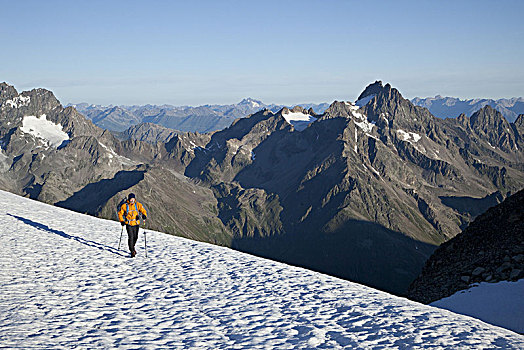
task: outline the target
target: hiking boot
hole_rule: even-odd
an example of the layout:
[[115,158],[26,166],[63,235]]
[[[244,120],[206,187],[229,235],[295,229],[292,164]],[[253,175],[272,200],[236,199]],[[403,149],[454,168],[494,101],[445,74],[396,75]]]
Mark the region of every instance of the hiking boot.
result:
[[131,253],[131,257],[135,257],[136,255],[136,251],[132,251]]

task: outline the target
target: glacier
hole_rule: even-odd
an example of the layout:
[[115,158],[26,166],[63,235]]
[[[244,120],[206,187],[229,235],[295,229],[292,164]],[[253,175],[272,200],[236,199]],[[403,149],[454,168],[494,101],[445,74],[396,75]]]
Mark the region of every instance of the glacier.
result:
[[[226,248],[142,229],[137,246],[138,257],[129,259],[127,250],[117,248],[121,230],[119,223],[77,213],[0,191],[0,250],[0,345],[10,348],[76,348],[271,349],[323,348],[338,349],[513,348],[524,349],[524,336],[470,317],[415,302],[361,285],[304,269],[256,257]],[[147,259],[145,256],[144,231],[147,238]],[[123,247],[127,239],[124,231]]]

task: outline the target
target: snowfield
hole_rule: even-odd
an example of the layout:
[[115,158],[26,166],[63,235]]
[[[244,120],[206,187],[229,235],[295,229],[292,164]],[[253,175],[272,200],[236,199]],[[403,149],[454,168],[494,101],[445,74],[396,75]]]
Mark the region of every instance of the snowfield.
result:
[[[140,234],[136,259],[129,258],[127,252],[116,250],[120,234],[120,223],[90,217],[0,191],[0,250],[0,348],[105,348],[292,349],[315,348],[337,349],[474,348],[524,348],[524,336],[469,317],[413,302],[351,282],[241,253],[225,248],[180,238],[157,232],[147,233],[148,259],[144,253],[144,235]],[[124,233],[122,247],[127,246]]]
[[34,137],[39,138],[43,140],[49,145],[56,148],[60,146],[63,142],[69,140],[68,134],[61,130],[63,129],[62,125],[53,123],[53,122],[46,119],[46,115],[42,114],[39,118],[35,116],[25,116],[23,119],[23,125],[20,129],[22,132],[33,135]]
[[303,113],[299,112],[290,112],[288,113],[283,113],[282,115],[288,123],[292,123],[298,121],[308,122],[312,122],[316,120],[316,118],[308,114]]
[[524,333],[524,278],[515,282],[503,281],[496,283],[490,283],[484,282],[474,285],[469,289],[460,291],[449,297],[431,303],[431,305],[445,309],[451,310],[458,313],[475,317],[491,324],[498,325],[522,334]]

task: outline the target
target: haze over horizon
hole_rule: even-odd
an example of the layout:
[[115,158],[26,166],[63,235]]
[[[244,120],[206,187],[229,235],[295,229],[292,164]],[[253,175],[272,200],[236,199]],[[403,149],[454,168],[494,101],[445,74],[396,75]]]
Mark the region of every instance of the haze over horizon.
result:
[[354,100],[366,86],[376,80],[391,83],[407,98],[441,95],[462,98],[508,98],[524,96],[524,47],[522,40],[524,29],[520,16],[524,11],[524,3],[519,1],[474,1],[452,2],[380,1],[371,3],[338,1],[269,1],[261,3],[236,1],[154,2],[124,1],[77,3],[63,1],[10,3],[0,15],[0,44],[5,50],[0,72],[0,80],[15,86],[19,91],[40,87],[51,89],[63,103],[126,104],[157,104],[192,105],[236,103],[246,97],[277,104],[318,103],[336,100]]

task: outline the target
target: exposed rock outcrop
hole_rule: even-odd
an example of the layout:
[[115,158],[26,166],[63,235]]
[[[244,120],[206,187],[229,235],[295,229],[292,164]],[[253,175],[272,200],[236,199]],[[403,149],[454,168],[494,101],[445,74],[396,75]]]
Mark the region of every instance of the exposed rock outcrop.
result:
[[425,303],[429,303],[449,296],[462,289],[466,289],[475,283],[482,282],[515,281],[524,277],[524,189],[504,201],[476,218],[463,232],[440,246],[427,261],[420,276],[411,285],[408,292],[408,298]]

